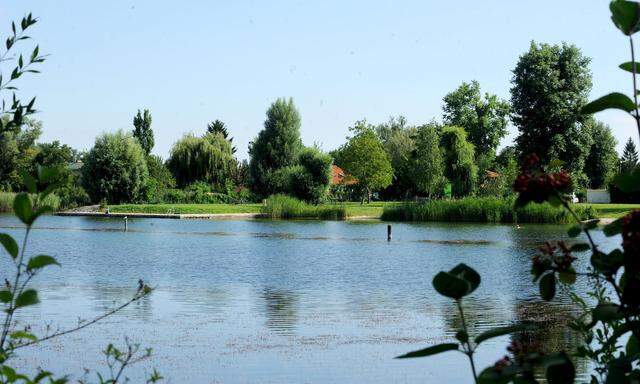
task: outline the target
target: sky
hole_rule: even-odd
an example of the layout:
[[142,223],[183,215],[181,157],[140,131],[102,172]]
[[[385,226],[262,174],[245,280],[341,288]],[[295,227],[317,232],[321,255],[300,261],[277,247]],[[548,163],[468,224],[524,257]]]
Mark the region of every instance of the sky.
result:
[[[132,129],[132,118],[138,109],[148,108],[152,112],[155,137],[154,153],[166,158],[172,145],[186,132],[203,133],[208,122],[219,118],[228,125],[240,158],[247,158],[248,144],[262,128],[267,107],[279,97],[292,97],[302,116],[301,136],[305,145],[317,144],[328,151],[344,143],[350,125],[361,118],[375,124],[387,121],[390,116],[404,115],[412,125],[442,119],[442,97],[465,81],[478,80],[483,91],[508,99],[512,72],[520,55],[528,50],[531,41],[575,44],[590,58],[593,81],[592,99],[616,90],[631,94],[631,75],[618,69],[618,64],[629,60],[628,40],[611,25],[607,0],[551,0],[521,1],[505,0],[413,1],[339,0],[305,1],[194,0],[186,1],[144,0],[80,1],[4,0],[0,1],[0,27],[2,42],[10,29],[10,22],[31,11],[40,20],[31,33],[41,52],[49,55],[39,74],[20,80],[19,87],[24,99],[37,95],[38,119],[44,122],[42,141],[58,140],[79,149],[89,149],[100,133]],[[629,136],[638,137],[632,118],[619,111],[606,111],[595,116],[611,126],[621,149]],[[518,131],[510,126],[510,133],[500,145],[509,145]]]

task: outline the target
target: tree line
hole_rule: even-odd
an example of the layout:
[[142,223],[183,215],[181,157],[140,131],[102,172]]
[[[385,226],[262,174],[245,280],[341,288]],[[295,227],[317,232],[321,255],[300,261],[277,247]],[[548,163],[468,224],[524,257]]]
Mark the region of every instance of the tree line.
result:
[[[63,207],[101,202],[116,203],[135,202],[204,203],[257,201],[273,194],[287,194],[315,204],[330,199],[397,199],[478,196],[505,196],[510,195],[519,160],[534,152],[543,166],[561,166],[571,174],[576,192],[589,188],[606,188],[617,173],[637,167],[639,154],[630,138],[621,157],[615,152],[617,143],[609,127],[590,116],[580,114],[592,87],[588,60],[576,46],[568,44],[551,45],[532,42],[528,51],[521,55],[513,72],[509,101],[482,91],[478,81],[465,82],[444,97],[441,119],[418,125],[409,125],[403,116],[393,117],[387,122],[375,125],[363,120],[354,122],[344,144],[328,153],[315,146],[304,146],[300,137],[301,117],[292,99],[278,99],[268,107],[263,128],[249,145],[249,161],[238,161],[229,128],[219,119],[204,126],[201,134],[187,133],[174,144],[166,161],[151,153],[154,143],[151,112],[139,109],[133,118],[131,131],[101,134],[87,153],[80,153],[58,142],[36,143],[42,129],[41,122],[30,120],[20,129],[0,135],[0,187],[5,190],[18,190],[21,172],[34,172],[36,164],[65,167],[66,186],[60,190]],[[509,121],[519,130],[514,144],[497,151],[501,141],[506,135]],[[342,168],[351,182],[332,185],[332,163]],[[76,172],[65,166],[76,161],[82,161],[82,171]]]

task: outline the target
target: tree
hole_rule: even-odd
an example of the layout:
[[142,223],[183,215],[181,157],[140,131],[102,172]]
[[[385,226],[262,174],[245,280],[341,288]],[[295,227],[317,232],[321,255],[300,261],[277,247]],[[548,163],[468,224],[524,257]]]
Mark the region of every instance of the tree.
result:
[[266,113],[267,117],[264,123],[264,129],[260,131],[256,139],[249,144],[250,166],[250,171],[253,182],[253,190],[263,195],[269,195],[268,184],[269,174],[277,169],[296,165],[302,146],[300,135],[300,115],[291,98],[287,100],[278,98],[269,108]]
[[564,162],[565,168],[573,174],[575,180],[581,183],[585,180],[583,168],[591,144],[589,130],[584,126],[589,117],[581,114],[581,108],[586,104],[591,85],[591,75],[588,67],[590,60],[582,55],[581,51],[576,46],[566,44],[558,45],[538,44],[532,42],[529,51],[521,56],[513,72],[511,94],[512,120],[520,132],[516,140],[517,149],[521,157],[533,153],[537,154],[543,166],[547,165],[551,160],[558,159]]
[[98,202],[104,199],[108,202],[114,204],[135,202],[143,200],[148,177],[148,171],[145,159],[145,154],[139,142],[131,134],[125,134],[120,130],[114,133],[107,133],[97,138],[93,147],[86,156],[82,170],[83,174],[82,181],[85,189],[93,202]]
[[300,199],[317,204],[326,196],[328,192],[332,174],[331,172],[332,158],[328,155],[321,152],[316,148],[304,148],[299,155],[299,164],[302,168],[302,170],[293,174],[292,187],[292,191],[295,196]]
[[201,137],[186,133],[172,148],[167,164],[174,176],[180,188],[199,181],[218,186],[224,186],[231,181],[231,176],[236,163],[230,143],[219,133],[208,133]]
[[617,170],[618,158],[616,150],[617,142],[608,126],[598,121],[591,121],[591,126],[592,144],[587,158],[585,162],[585,172],[589,180],[589,188],[604,188],[615,174]]
[[[18,191],[22,190],[20,173],[24,171],[30,173],[35,172],[34,160],[38,152],[35,142],[41,134],[42,130],[42,122],[27,118],[25,118],[22,125],[13,129],[0,132],[0,190]],[[5,115],[0,121],[6,126],[9,122],[9,118]]]
[[373,191],[386,187],[391,184],[393,175],[393,170],[388,156],[383,147],[372,126],[367,124],[366,121],[358,121],[350,130],[356,134],[348,140],[343,150],[343,161],[344,169],[356,178],[359,186],[363,189],[362,202],[366,198],[369,203]]
[[477,158],[487,158],[490,162],[495,156],[495,151],[501,140],[507,133],[508,116],[510,108],[509,103],[492,94],[486,93],[482,96],[479,83],[475,80],[470,83],[463,82],[457,89],[444,97],[443,116],[444,124],[452,126],[459,126],[465,129],[468,135],[468,139],[475,147]]
[[377,125],[375,128],[376,133],[383,144],[391,163],[394,175],[392,184],[380,193],[387,198],[406,198],[413,189],[415,185],[412,179],[410,164],[411,155],[415,147],[414,137],[416,133],[416,127],[408,125],[403,115],[396,118],[391,117],[387,123]]
[[229,141],[232,146],[232,151],[234,154],[237,152],[237,148],[233,144],[233,137],[230,137],[228,130],[225,123],[220,120],[216,119],[216,120],[212,122],[207,125],[207,131],[210,133],[218,133],[222,134],[225,139]]
[[638,163],[638,153],[634,142],[631,137],[630,137],[626,143],[623,152],[620,162],[621,172],[629,172],[633,170],[637,167]]
[[443,127],[441,134],[440,144],[444,152],[444,172],[452,187],[452,195],[455,197],[461,197],[472,193],[476,187],[478,169],[474,161],[474,145],[467,141],[467,135],[465,130],[460,127]]
[[442,192],[444,181],[444,172],[443,155],[440,148],[440,138],[437,130],[435,124],[427,124],[418,128],[414,137],[415,147],[411,154],[409,165],[410,174],[417,192],[426,194],[429,198]]
[[152,119],[149,110],[145,109],[143,115],[139,109],[136,115],[133,120],[134,129],[133,132],[133,136],[138,140],[146,155],[149,155],[151,151],[154,146],[154,135],[151,127]]

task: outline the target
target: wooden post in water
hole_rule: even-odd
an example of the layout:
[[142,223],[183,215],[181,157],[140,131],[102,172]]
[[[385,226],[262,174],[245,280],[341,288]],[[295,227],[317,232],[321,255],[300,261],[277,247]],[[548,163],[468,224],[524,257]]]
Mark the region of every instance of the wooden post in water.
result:
[[126,232],[128,228],[128,218],[126,215],[124,218],[124,231]]
[[391,241],[392,237],[392,227],[390,223],[387,227],[387,241]]

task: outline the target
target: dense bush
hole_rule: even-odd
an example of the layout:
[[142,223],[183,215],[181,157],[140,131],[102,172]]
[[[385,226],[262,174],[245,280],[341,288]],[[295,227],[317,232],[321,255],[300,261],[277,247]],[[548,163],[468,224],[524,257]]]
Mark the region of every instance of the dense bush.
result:
[[262,213],[272,218],[280,218],[284,219],[293,218],[309,218],[330,219],[337,220],[346,218],[346,208],[342,206],[324,206],[310,205],[302,201],[292,197],[284,195],[272,195],[267,199],[264,207],[262,207]]
[[315,148],[306,148],[300,154],[299,159],[299,163],[302,168],[301,172],[293,173],[292,188],[293,194],[300,199],[308,202],[317,203],[324,199],[328,192],[332,174],[331,173],[332,158],[328,155],[321,152]]
[[111,134],[107,133],[97,138],[94,146],[86,156],[82,170],[83,174],[82,181],[85,189],[94,203],[104,199],[111,203],[139,201],[144,200],[144,190],[147,182],[148,172],[144,152],[137,140],[129,134],[118,131]]
[[[382,216],[382,220],[399,221],[419,221],[464,222],[501,223],[567,223],[572,219],[567,211],[559,207],[554,207],[548,204],[530,205],[519,209],[514,208],[514,200],[510,199],[488,198],[465,198],[457,200],[432,200],[422,203],[406,203],[401,205],[385,207]],[[591,207],[576,206],[575,211],[584,219],[590,219],[596,217],[597,211]]]
[[173,146],[167,165],[173,174],[179,187],[184,187],[194,182],[202,181],[210,184],[223,185],[230,180],[233,168],[236,166],[236,161],[233,155],[231,144],[219,133],[208,133],[203,136],[199,137],[192,134],[187,134]]

